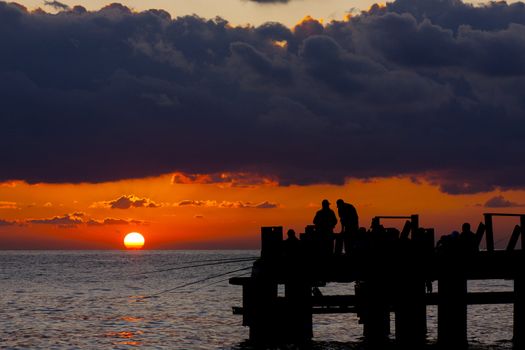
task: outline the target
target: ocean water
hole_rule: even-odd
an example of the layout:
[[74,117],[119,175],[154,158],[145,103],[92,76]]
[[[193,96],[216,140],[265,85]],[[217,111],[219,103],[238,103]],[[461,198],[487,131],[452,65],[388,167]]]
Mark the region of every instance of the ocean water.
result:
[[[241,317],[232,314],[231,306],[241,306],[241,287],[228,285],[227,278],[249,273],[250,269],[234,272],[251,266],[251,262],[208,265],[201,261],[259,256],[259,251],[0,251],[0,349],[251,349],[247,343],[248,329],[241,325]],[[512,333],[512,305],[507,305],[469,306],[469,340],[473,349],[510,349]],[[314,315],[314,349],[360,349],[362,327],[354,314]],[[469,291],[499,291],[512,290],[512,281],[495,280],[469,283]],[[437,308],[428,307],[429,344],[435,342],[437,335]],[[330,284],[320,289],[325,294],[353,293],[353,284]]]

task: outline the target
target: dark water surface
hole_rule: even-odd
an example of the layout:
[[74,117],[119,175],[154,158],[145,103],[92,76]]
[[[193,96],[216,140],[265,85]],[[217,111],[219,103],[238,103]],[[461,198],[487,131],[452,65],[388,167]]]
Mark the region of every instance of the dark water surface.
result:
[[[250,262],[204,266],[153,273],[147,272],[181,266],[200,265],[202,260],[254,257],[259,255],[259,251],[0,251],[0,348],[7,349],[247,349],[248,329],[241,326],[241,317],[232,315],[231,306],[241,306],[241,286],[229,286],[226,279],[249,271],[241,271],[160,294],[155,294],[179,286],[250,266]],[[469,340],[473,349],[510,349],[512,333],[512,305],[507,305],[469,306]],[[359,349],[362,328],[354,314],[314,315],[314,349]],[[469,283],[469,291],[497,291],[512,290],[512,281],[495,281]],[[428,307],[429,343],[434,342],[437,336],[437,308]],[[330,284],[320,290],[325,294],[353,293],[353,284]]]

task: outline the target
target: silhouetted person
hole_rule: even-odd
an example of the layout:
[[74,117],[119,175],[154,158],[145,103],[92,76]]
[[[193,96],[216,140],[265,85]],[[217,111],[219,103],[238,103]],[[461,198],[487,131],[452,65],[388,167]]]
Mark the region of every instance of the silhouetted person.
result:
[[287,232],[287,238],[284,242],[284,253],[286,257],[291,258],[295,258],[299,255],[300,245],[300,240],[296,237],[296,233],[293,229],[289,229]]
[[322,209],[317,212],[314,218],[313,222],[315,226],[317,231],[328,234],[328,233],[332,233],[337,223],[337,219],[334,212],[330,207],[330,204],[328,200],[324,199],[322,202]]
[[438,253],[453,254],[457,254],[462,251],[459,237],[460,235],[459,231],[454,231],[448,235],[443,235],[438,241],[436,245],[436,249]]
[[462,250],[466,251],[467,252],[477,252],[479,249],[477,242],[476,235],[471,231],[471,227],[469,223],[464,223],[462,226],[462,231],[459,235]]
[[324,199],[322,202],[322,209],[317,212],[314,218],[313,222],[315,226],[316,230],[317,237],[321,246],[321,250],[323,254],[327,254],[332,253],[333,249],[333,231],[337,223],[337,219],[334,211],[330,208],[330,204],[328,200]]
[[345,203],[342,199],[338,199],[336,203],[341,224],[341,233],[336,238],[336,249],[335,247],[336,254],[341,254],[343,249],[343,242],[344,244],[345,253],[349,253],[355,244],[357,233],[359,229],[358,216],[357,212],[354,206],[349,203]]

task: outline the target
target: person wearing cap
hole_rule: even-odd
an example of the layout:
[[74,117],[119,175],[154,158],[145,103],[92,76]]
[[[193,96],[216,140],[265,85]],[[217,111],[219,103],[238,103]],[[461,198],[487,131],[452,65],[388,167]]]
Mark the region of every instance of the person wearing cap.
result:
[[338,222],[334,211],[330,208],[330,204],[328,200],[324,199],[322,202],[322,207],[316,214],[314,218],[313,222],[317,230],[324,233],[333,233],[333,231]]
[[354,206],[349,203],[345,203],[342,199],[338,199],[336,203],[341,224],[341,233],[337,236],[336,241],[336,249],[335,247],[336,254],[341,254],[343,249],[343,242],[344,244],[345,253],[348,254],[352,248],[353,243],[354,245],[355,237],[359,229],[358,215]]

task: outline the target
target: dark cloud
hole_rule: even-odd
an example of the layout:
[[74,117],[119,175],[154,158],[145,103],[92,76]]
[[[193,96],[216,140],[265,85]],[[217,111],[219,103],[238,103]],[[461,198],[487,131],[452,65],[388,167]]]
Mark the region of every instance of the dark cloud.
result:
[[143,221],[134,219],[110,218],[99,219],[87,217],[86,214],[80,212],[68,214],[60,216],[55,216],[50,218],[36,219],[29,219],[19,223],[4,221],[9,224],[17,224],[22,225],[26,224],[49,225],[54,225],[60,228],[75,228],[81,225],[95,226],[114,225],[142,225],[147,223]]
[[250,173],[236,173],[222,172],[224,173],[206,174],[192,174],[176,173],[172,175],[172,184],[213,184],[218,185],[221,187],[248,188],[254,188],[266,185],[277,185],[276,179],[273,179],[256,174]]
[[17,225],[17,222],[15,221],[3,220],[5,219],[0,219],[0,227],[5,226],[12,226]]
[[502,195],[498,195],[489,199],[484,205],[485,207],[490,208],[500,208],[519,207],[524,205],[522,204],[521,204],[507,200]]
[[[525,4],[496,2],[477,7],[454,0],[398,0],[383,7],[377,6],[348,20],[323,24],[309,16],[291,30],[275,22],[256,27],[233,27],[220,18],[206,20],[192,15],[173,19],[160,9],[136,13],[117,3],[93,12],[77,7],[51,15],[41,11],[31,13],[19,5],[0,2],[0,147],[1,181],[22,180],[29,182],[100,182],[177,172],[173,182],[257,186],[268,181],[282,185],[341,184],[348,178],[407,176],[428,180],[449,193],[473,193],[501,189],[524,188],[525,121]],[[124,207],[132,203],[126,196],[120,199]],[[219,174],[231,174],[224,180]],[[237,179],[235,174],[248,174]]]
[[238,201],[227,201],[205,200],[183,200],[174,204],[174,205],[180,207],[198,207],[217,208],[240,209],[248,208],[261,209],[270,209],[279,208],[279,204],[269,201],[265,201],[258,203]]
[[124,195],[114,200],[97,202],[93,203],[90,207],[97,208],[124,209],[135,208],[157,208],[161,206],[148,198],[144,198],[138,197],[134,195]]
[[54,9],[59,10],[69,10],[70,8],[68,5],[55,0],[51,1],[44,1],[44,4],[47,6],[53,7]]
[[113,218],[106,218],[101,220],[95,219],[90,219],[86,221],[86,225],[91,226],[96,226],[115,225],[130,225],[128,224],[139,225],[144,224],[144,222],[140,220],[131,219]]
[[73,214],[68,214],[61,216],[56,216],[51,218],[27,220],[27,223],[34,224],[51,225],[55,225],[61,228],[74,228],[83,223],[83,219],[84,213],[71,213]]
[[408,13],[419,21],[427,19],[441,27],[450,29],[456,31],[463,26],[469,26],[475,29],[491,31],[506,29],[510,23],[525,24],[525,6],[523,2],[517,2],[509,4],[504,1],[494,1],[479,5],[475,5],[457,0],[399,0],[387,3],[385,8],[376,8],[376,13],[384,13],[389,12],[400,13]]
[[261,209],[270,209],[277,208],[280,206],[276,203],[271,202],[265,201],[257,204],[255,204],[254,208]]

